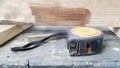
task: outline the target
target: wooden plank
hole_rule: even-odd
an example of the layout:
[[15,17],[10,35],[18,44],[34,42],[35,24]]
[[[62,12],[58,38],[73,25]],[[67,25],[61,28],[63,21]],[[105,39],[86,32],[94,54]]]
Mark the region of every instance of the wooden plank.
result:
[[3,25],[32,25],[34,23],[30,22],[32,23],[21,22],[17,21],[6,20],[2,20],[1,22],[0,20],[0,24]]
[[112,28],[114,27],[109,27],[120,39],[120,27],[116,27]]
[[120,28],[114,28],[114,32],[120,39]]
[[87,23],[89,22],[87,21],[55,21],[51,20],[53,21],[49,20],[41,20],[37,19],[35,23],[34,24],[34,25],[45,26],[83,26]]
[[[67,8],[71,9],[69,8],[81,8],[88,9],[88,10],[91,14],[90,13],[90,18],[88,19],[89,23],[87,23],[87,25],[91,25],[104,26],[120,27],[120,3],[119,5],[120,1],[120,0],[115,0],[117,1],[111,0],[49,0],[51,1],[47,0],[25,0],[30,4],[33,14],[33,15],[37,16],[36,14],[39,14],[39,12],[36,12],[37,10],[39,11],[42,9],[40,8],[45,6],[50,7],[56,7]],[[36,23],[39,23],[41,26],[41,21],[38,19],[42,19],[40,18],[36,18]],[[62,12],[63,11],[57,10],[56,13]],[[60,22],[58,22],[54,21],[59,25],[61,25]],[[74,16],[73,19],[71,19],[70,21],[66,21],[68,22],[73,21],[74,18]],[[67,17],[69,18],[73,17],[72,16],[71,14],[70,16]],[[72,12],[66,11],[67,12],[72,14]],[[45,23],[46,23],[46,22],[42,22],[42,24]],[[75,23],[71,23],[71,25],[73,24]],[[44,15],[47,16],[47,14]],[[76,20],[75,18],[74,22]],[[47,23],[48,25],[49,23],[49,22]],[[36,6],[33,5],[38,5]],[[36,11],[34,10],[36,9]],[[55,12],[54,10],[53,12]],[[42,15],[39,16],[40,17]],[[42,16],[44,16],[43,14]],[[78,16],[77,18],[79,18]],[[79,23],[81,23],[80,21]],[[47,24],[43,24],[45,25]]]
[[[30,9],[28,4],[22,0],[16,1],[18,0],[9,0],[11,1],[7,0],[0,0],[1,1],[0,6],[0,14],[1,12],[0,17],[0,21],[4,20],[17,21],[15,22],[14,23],[17,24],[15,23],[20,24],[16,22],[19,21],[17,22],[29,23],[34,22],[34,17],[33,17]],[[8,23],[12,23],[14,22],[6,22]]]
[[[0,16],[1,16],[0,20],[10,20],[21,21],[30,22],[34,22],[34,17],[31,15],[34,14],[36,19],[34,24],[37,25],[74,25],[83,25],[85,24],[90,25],[90,24],[94,25],[109,26],[116,27],[120,27],[120,0],[115,0],[117,1],[111,0],[24,0],[27,2],[12,0],[12,3],[6,0],[1,2],[3,3],[1,4],[0,5],[1,11],[0,9],[1,14]],[[28,4],[26,3],[29,3],[32,10],[32,13],[31,12]],[[90,13],[92,14],[89,15],[89,13]],[[84,14],[85,12],[86,14]],[[88,15],[86,15],[87,13]],[[16,25],[16,22],[15,23]]]
[[[27,37],[28,42],[31,42],[41,40],[51,35],[50,33],[48,34],[44,34],[36,35],[32,35]],[[47,40],[47,41],[54,40],[63,39],[65,37],[62,36],[58,36],[60,37],[54,37],[53,39],[53,37]]]
[[0,45],[1,45],[12,38],[20,33],[28,28],[32,26],[33,25],[18,25],[20,26],[14,25],[0,25],[0,30],[1,28],[0,33]]
[[55,7],[51,7],[38,5],[35,5],[31,6],[33,16],[34,14],[36,19],[34,24],[37,25],[35,24],[44,25],[83,25],[87,23],[89,19],[90,13],[87,9],[81,8],[67,8]]
[[31,42],[41,40],[46,37],[52,35],[50,34],[43,34],[39,35],[35,35],[29,36],[27,38],[28,42]]

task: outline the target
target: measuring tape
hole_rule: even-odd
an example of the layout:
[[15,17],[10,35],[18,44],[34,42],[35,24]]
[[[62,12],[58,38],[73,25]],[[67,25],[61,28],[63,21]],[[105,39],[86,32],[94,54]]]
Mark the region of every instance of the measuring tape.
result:
[[73,28],[66,33],[68,33],[67,36],[67,47],[69,50],[69,52],[71,56],[81,56],[90,55],[94,54],[99,53],[102,51],[102,47],[103,35],[102,31],[99,30],[94,28],[88,27],[75,27]]
[[70,56],[83,56],[90,55],[94,54],[99,53],[102,51],[102,47],[103,35],[102,31],[99,30],[94,28],[88,27],[75,27],[69,30],[68,31],[55,33],[41,40],[36,41],[32,42],[29,43],[21,47],[15,47],[11,48],[11,51],[17,52],[19,51],[23,51],[30,50],[42,45],[43,44],[49,39],[53,37],[60,36],[60,37],[63,36],[67,39],[67,49],[69,50]]

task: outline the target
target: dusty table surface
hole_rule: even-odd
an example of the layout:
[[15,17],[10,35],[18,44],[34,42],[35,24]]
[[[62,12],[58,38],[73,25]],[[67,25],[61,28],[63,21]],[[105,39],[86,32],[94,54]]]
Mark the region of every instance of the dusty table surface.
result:
[[30,29],[25,31],[11,40],[9,41],[0,48],[0,68],[36,68],[40,67],[42,68],[46,67],[51,68],[56,67],[63,68],[81,68],[79,67],[88,68],[88,67],[91,68],[97,67],[98,68],[104,67],[107,68],[120,67],[120,39],[113,33],[107,28],[105,27],[95,27],[103,31],[105,36],[104,38],[103,45],[103,51],[99,54],[94,55],[90,56],[71,57],[70,58],[69,53],[67,49],[66,39],[52,40],[45,44],[39,47],[28,51],[20,52],[12,52],[10,49],[13,47],[18,46],[22,46],[28,43],[27,39],[27,36],[34,35],[45,34],[49,33],[53,33],[59,31],[67,30],[68,29],[72,27],[65,27],[61,26],[55,27],[37,26],[35,26],[31,28]]

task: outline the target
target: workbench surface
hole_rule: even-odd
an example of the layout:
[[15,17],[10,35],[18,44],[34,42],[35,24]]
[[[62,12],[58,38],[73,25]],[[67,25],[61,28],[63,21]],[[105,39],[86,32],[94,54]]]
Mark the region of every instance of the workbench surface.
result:
[[28,51],[20,52],[14,52],[10,51],[11,48],[17,46],[22,46],[28,43],[27,39],[27,36],[34,35],[45,34],[57,32],[69,29],[72,26],[68,27],[63,26],[53,27],[39,26],[35,26],[25,31],[11,40],[9,41],[0,48],[0,68],[39,68],[37,67],[42,68],[46,67],[49,68],[57,67],[62,68],[81,68],[79,67],[86,68],[95,68],[93,67],[102,68],[119,68],[120,66],[120,39],[112,32],[107,28],[105,27],[95,27],[103,31],[105,36],[104,35],[103,47],[103,51],[99,54],[94,55],[90,56],[71,57],[70,58],[69,53],[67,49],[66,39],[52,40],[45,44],[39,47]]

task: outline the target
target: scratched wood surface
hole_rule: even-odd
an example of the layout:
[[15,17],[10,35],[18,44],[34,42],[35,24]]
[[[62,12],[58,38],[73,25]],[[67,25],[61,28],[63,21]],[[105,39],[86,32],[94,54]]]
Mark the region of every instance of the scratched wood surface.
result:
[[41,25],[45,26],[43,25],[60,26],[61,25],[65,26],[69,26],[72,25],[70,26],[85,25],[87,22],[88,24],[89,16],[90,18],[90,14],[89,10],[82,8],[65,8],[61,7],[63,8],[59,7],[52,7],[44,6],[38,5],[40,6],[33,5],[35,6],[31,6],[32,14],[35,15],[35,23],[33,24],[37,25]]
[[[91,14],[90,15],[89,24],[87,25],[93,25],[97,26],[95,25],[104,26],[109,26],[120,27],[120,3],[119,5],[120,1],[120,0],[25,0],[31,5],[29,6],[34,7],[34,9],[38,7],[42,7],[40,6],[45,7],[43,6],[52,7],[56,7],[71,8],[81,8],[88,9]],[[38,20],[41,18],[36,18],[36,20],[37,22],[34,23],[40,23],[41,25],[41,21],[38,22],[37,19]],[[34,13],[40,13],[33,10],[32,13],[33,11],[33,15],[37,15]],[[41,8],[38,8],[39,11]],[[72,15],[69,16],[72,17]],[[36,5],[38,6],[33,6]],[[58,9],[57,11],[59,11]],[[79,23],[81,23],[80,21]],[[59,22],[58,24],[60,24]]]
[[0,45],[4,44],[4,43],[14,37],[22,32],[32,26],[33,25],[18,25],[20,26],[14,25],[0,25]]
[[110,68],[110,67],[114,68],[117,67],[119,68],[120,61],[119,57],[120,53],[120,47],[119,49],[120,43],[120,39],[113,33],[107,28],[105,27],[95,27],[103,31],[105,35],[103,45],[103,49],[102,53],[95,55],[90,56],[72,57],[69,56],[69,53],[66,46],[66,41],[65,39],[53,40],[52,40],[40,47],[36,48],[35,49],[23,52],[14,52],[10,51],[11,47],[19,46],[23,46],[24,45],[28,42],[26,38],[31,35],[36,35],[52,33],[59,31],[67,30],[73,26],[66,27],[60,26],[56,27],[50,26],[35,26],[31,28],[23,33],[12,40],[11,39],[8,43],[4,44],[4,46],[0,48],[0,67],[3,68],[7,67],[10,68],[11,65],[11,68],[30,68],[28,67],[35,68],[43,68],[47,67],[48,68],[58,67],[71,68],[69,67],[76,68],[81,68],[79,67],[85,68],[89,67],[90,68],[94,68],[96,67],[101,68],[105,67]]
[[[3,20],[22,21],[24,20],[26,22],[38,23],[40,22],[39,26],[40,25],[46,25],[45,23],[51,23],[47,25],[51,25],[53,24],[53,25],[57,23],[61,25],[62,25],[61,22],[66,23],[66,22],[75,23],[75,25],[83,25],[80,23],[85,23],[85,24],[89,22],[89,25],[110,26],[119,27],[120,25],[120,3],[119,5],[120,1],[120,0],[19,0],[21,1],[13,0],[10,1],[6,0],[0,0],[1,1],[0,6],[1,10],[0,8],[0,14],[1,12],[0,17],[1,15],[0,20]],[[67,11],[63,11],[64,13],[68,12],[68,14],[64,16],[64,15],[61,14],[62,10],[60,13],[60,15],[62,15],[62,20],[67,18],[68,21],[64,21],[44,20],[39,17],[36,18],[36,20],[34,20],[34,16],[32,16],[32,12],[33,14],[35,11],[32,10],[31,12],[30,7],[36,7],[36,8],[38,7],[39,7],[38,10],[42,9],[40,8],[45,6],[50,7],[60,7],[64,9],[65,8],[69,10],[71,8],[79,8],[79,9],[81,8],[88,9],[91,14],[90,13],[90,17],[87,22],[85,21],[86,22],[81,21],[81,17],[80,20],[78,20],[78,17],[82,15],[77,14],[79,15],[74,14],[75,13],[78,13],[71,10],[72,12]],[[45,13],[44,14],[43,16],[42,14],[42,18],[47,17]],[[61,20],[61,16],[59,17],[57,17],[57,19]],[[49,17],[50,19],[53,18],[51,19],[56,19],[55,17],[51,17],[51,18]],[[56,10],[59,14],[59,9],[57,9]],[[68,24],[62,24],[65,25],[70,25]],[[36,12],[37,13],[40,13],[38,12],[37,11],[37,9]],[[72,14],[69,13],[71,13],[73,12],[74,13]],[[84,17],[84,16],[82,17],[83,19]],[[38,5],[36,6],[33,5]],[[52,10],[54,9],[49,9]],[[53,12],[52,14],[54,15]],[[28,4],[29,2],[29,6]],[[44,9],[45,11],[45,8]],[[55,11],[54,12],[55,14]],[[86,19],[86,16],[85,17]],[[77,23],[79,24],[76,24]]]

